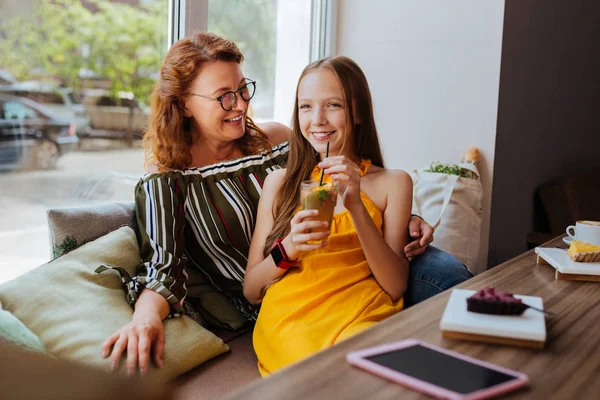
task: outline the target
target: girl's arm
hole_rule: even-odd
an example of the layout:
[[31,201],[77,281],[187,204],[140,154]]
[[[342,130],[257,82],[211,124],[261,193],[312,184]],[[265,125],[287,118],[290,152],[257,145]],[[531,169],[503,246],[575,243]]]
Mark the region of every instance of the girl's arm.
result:
[[403,250],[407,243],[406,231],[412,205],[412,180],[406,172],[387,170],[382,171],[385,175],[382,180],[377,186],[377,190],[386,191],[387,195],[386,207],[383,213],[383,238],[379,233],[360,197],[360,174],[358,166],[345,156],[333,156],[322,161],[319,166],[338,183],[339,191],[345,207],[350,213],[369,266],[378,283],[393,301],[400,299],[406,290],[409,265]]
[[266,240],[274,225],[273,213],[272,211],[276,193],[282,181],[285,174],[285,169],[274,171],[268,175],[264,182],[257,212],[257,217],[254,231],[252,236],[245,276],[243,290],[244,295],[250,303],[255,304],[260,303],[262,289],[272,282],[284,275],[286,271],[276,266],[271,256],[263,257],[263,248]]
[[389,189],[386,207],[383,214],[383,238],[379,233],[367,210],[363,207],[357,207],[354,211],[350,210],[355,227],[369,266],[378,283],[394,302],[400,299],[406,290],[409,270],[409,264],[403,250],[408,241],[406,233],[412,205],[412,180],[406,172],[402,171],[388,171],[384,186]]
[[[265,242],[274,225],[273,212],[273,206],[277,193],[285,175],[285,170],[276,170],[268,175],[265,180],[258,207],[256,225],[251,242],[245,276],[243,292],[248,301],[253,304],[258,304],[262,299],[262,292],[265,287],[283,276],[288,271],[277,267],[271,255],[263,257],[263,250]],[[304,221],[304,218],[317,215],[317,210],[306,210],[297,212],[290,222],[290,232],[284,239],[282,243],[287,254],[290,259],[296,259],[301,253],[325,247],[325,240],[320,244],[307,244],[309,240],[325,239],[329,234],[328,230],[324,232],[304,233],[312,229],[325,227],[328,223],[319,221]]]

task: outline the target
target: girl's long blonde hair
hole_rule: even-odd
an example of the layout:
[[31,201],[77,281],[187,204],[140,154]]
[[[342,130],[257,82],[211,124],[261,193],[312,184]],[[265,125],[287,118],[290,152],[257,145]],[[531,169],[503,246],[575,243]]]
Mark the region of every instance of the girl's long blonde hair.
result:
[[[154,89],[151,99],[151,114],[148,129],[144,136],[145,164],[156,163],[160,169],[183,169],[189,167],[192,161],[190,149],[193,142],[191,127],[192,117],[184,117],[185,101],[188,97],[191,86],[205,64],[212,61],[221,61],[242,63],[244,57],[235,43],[214,34],[203,32],[198,32],[177,42],[169,50],[160,71],[160,77]],[[270,145],[264,132],[254,123],[250,117],[246,115],[245,134],[236,141],[244,154],[251,154],[270,149]]]
[[319,161],[319,156],[311,145],[303,136],[300,128],[298,112],[298,91],[301,81],[307,74],[322,69],[330,70],[339,80],[343,92],[346,114],[347,141],[344,146],[349,145],[349,154],[361,159],[370,159],[373,165],[384,167],[384,163],[374,118],[371,93],[364,73],[354,61],[344,56],[337,56],[322,59],[309,64],[302,73],[298,82],[292,120],[292,133],[286,171],[282,185],[278,191],[273,208],[274,226],[266,240],[263,253],[266,256],[277,239],[285,237],[290,232],[290,222],[299,205],[299,199],[301,182],[308,179],[315,166]]

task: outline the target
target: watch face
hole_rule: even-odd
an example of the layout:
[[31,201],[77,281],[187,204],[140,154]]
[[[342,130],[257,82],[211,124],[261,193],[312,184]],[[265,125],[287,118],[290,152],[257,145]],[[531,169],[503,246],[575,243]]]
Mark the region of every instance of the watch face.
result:
[[284,259],[283,255],[279,247],[279,246],[276,245],[271,251],[270,253],[276,266],[279,266]]

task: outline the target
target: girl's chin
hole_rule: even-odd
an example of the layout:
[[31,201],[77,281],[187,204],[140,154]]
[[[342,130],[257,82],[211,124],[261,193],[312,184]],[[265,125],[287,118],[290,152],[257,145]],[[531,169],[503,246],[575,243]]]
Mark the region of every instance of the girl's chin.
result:
[[[327,149],[327,142],[311,142],[312,146],[317,152],[321,153],[325,153]],[[329,142],[329,155],[336,154],[339,150],[338,146],[333,142]]]

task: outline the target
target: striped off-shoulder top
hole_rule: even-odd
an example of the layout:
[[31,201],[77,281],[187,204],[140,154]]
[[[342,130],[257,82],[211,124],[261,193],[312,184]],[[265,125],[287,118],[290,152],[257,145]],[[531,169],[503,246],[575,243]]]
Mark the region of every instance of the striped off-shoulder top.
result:
[[140,291],[144,287],[157,291],[167,299],[171,307],[171,317],[183,314],[183,304],[188,292],[186,285],[190,268],[199,271],[212,286],[225,294],[249,320],[256,319],[257,310],[248,303],[243,295],[243,282],[251,238],[254,229],[259,199],[266,176],[272,171],[284,167],[289,148],[287,142],[274,147],[271,152],[248,156],[199,168],[148,174],[142,177],[135,189],[135,203],[140,236],[140,252],[142,263],[138,268],[136,276],[127,280],[129,302],[134,304]]

